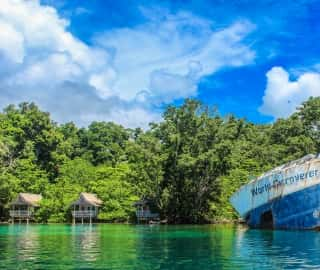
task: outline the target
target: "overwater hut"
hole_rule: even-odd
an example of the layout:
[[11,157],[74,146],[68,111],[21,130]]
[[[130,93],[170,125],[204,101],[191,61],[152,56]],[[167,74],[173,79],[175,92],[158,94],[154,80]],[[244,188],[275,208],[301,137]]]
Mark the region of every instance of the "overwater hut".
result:
[[26,220],[27,223],[29,223],[29,220],[33,219],[33,216],[36,209],[39,208],[42,197],[40,194],[24,193],[19,193],[17,197],[14,201],[10,203],[10,209],[9,214],[12,220],[12,224],[15,221],[13,220],[18,219],[20,223],[22,220]]
[[98,214],[99,207],[101,206],[103,202],[95,195],[97,194],[82,192],[79,197],[80,198],[71,204],[72,209],[72,213],[73,223],[75,224],[77,219],[81,220],[82,224],[86,219],[89,220],[90,224],[92,223],[92,220],[96,218]]
[[157,210],[157,208],[153,200],[144,198],[134,203],[134,205],[133,205],[136,209],[136,215],[138,222],[144,222],[159,221],[159,214]]

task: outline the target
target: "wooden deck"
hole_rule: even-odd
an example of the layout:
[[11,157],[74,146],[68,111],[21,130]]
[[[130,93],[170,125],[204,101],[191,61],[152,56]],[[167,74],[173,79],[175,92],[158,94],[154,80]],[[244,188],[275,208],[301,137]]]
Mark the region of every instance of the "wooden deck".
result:
[[75,218],[92,218],[97,216],[97,211],[89,210],[74,210],[76,211],[72,211],[72,216]]
[[10,217],[15,218],[31,218],[33,215],[33,211],[27,210],[10,210],[9,213]]
[[139,221],[157,220],[159,219],[159,214],[157,213],[153,213],[147,210],[143,211],[144,210],[140,210],[136,211],[136,216]]

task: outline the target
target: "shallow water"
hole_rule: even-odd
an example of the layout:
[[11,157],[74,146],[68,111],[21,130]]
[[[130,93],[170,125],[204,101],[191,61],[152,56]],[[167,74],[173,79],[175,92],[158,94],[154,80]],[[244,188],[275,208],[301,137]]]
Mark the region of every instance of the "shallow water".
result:
[[308,231],[271,231],[249,230],[242,227],[222,226],[143,226],[121,225],[79,225],[75,226],[63,225],[9,225],[0,227],[0,269],[137,269],[141,270],[148,269],[252,269],[320,269],[320,232]]

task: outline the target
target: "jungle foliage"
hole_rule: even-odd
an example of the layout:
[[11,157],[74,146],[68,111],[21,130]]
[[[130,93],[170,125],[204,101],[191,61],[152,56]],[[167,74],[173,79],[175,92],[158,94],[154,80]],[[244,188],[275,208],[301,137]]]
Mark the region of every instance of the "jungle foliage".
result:
[[296,112],[286,119],[279,119],[271,124],[255,124],[231,115],[223,117],[215,110],[195,100],[188,100],[180,107],[168,106],[163,115],[163,121],[159,123],[152,123],[147,131],[140,129],[127,129],[112,122],[94,122],[86,128],[78,128],[74,123],[58,124],[52,121],[49,114],[40,110],[34,103],[23,103],[18,106],[10,105],[0,113],[0,202],[2,213],[6,214],[11,200],[20,192],[40,193],[45,197],[37,214],[37,220],[41,222],[62,222],[70,220],[69,204],[83,191],[96,193],[104,202],[99,217],[103,220],[113,222],[125,222],[130,220],[134,213],[133,203],[141,197],[150,198],[155,202],[162,216],[171,223],[199,223],[234,219],[236,215],[228,201],[231,194],[250,179],[275,166],[311,153],[320,153],[320,98],[311,98],[299,107]]

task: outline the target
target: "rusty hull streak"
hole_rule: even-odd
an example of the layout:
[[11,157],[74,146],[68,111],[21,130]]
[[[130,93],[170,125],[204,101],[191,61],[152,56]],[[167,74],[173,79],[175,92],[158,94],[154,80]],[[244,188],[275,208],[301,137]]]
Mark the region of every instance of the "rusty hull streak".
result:
[[[317,157],[313,155],[308,155],[302,158],[277,167],[263,174],[240,188],[232,197],[230,201],[243,218],[248,218],[249,226],[251,222],[256,228],[259,224],[260,216],[267,211],[275,211],[273,214],[275,228],[299,228],[307,229],[320,227],[320,155]],[[290,216],[285,217],[286,213]],[[288,224],[284,223],[287,219]]]

